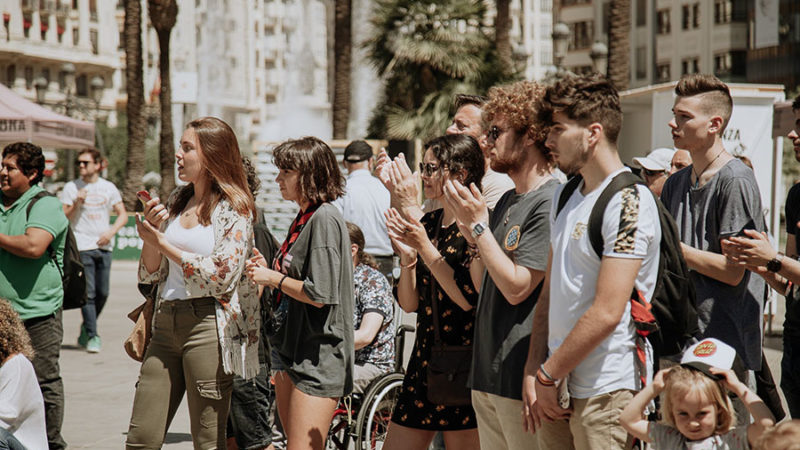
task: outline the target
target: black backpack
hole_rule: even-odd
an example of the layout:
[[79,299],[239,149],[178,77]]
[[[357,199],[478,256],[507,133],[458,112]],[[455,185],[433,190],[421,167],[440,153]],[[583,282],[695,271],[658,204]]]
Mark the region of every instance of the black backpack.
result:
[[[649,305],[634,289],[632,299],[644,304],[644,308],[650,310],[655,319],[647,336],[653,346],[656,357],[664,357],[681,353],[685,346],[700,335],[697,318],[695,290],[689,276],[689,271],[680,247],[681,242],[676,223],[674,219],[658,198],[654,195],[658,210],[661,232],[660,253],[656,286]],[[603,241],[602,236],[602,222],[606,207],[612,196],[624,188],[645,183],[637,176],[628,171],[618,174],[601,193],[592,209],[587,227],[591,245],[598,257],[602,258]],[[559,197],[557,215],[561,211],[582,180],[581,176],[575,176],[567,182]]]
[[[87,286],[86,277],[75,237],[69,224],[67,225],[65,244],[62,263],[63,267],[59,265],[56,256],[57,250],[51,245],[48,246],[47,250],[51,260],[55,263],[61,275],[64,295],[63,300],[63,309],[76,309],[81,307],[87,303]],[[26,209],[26,217],[28,216],[34,204],[40,199],[44,197],[53,195],[46,191],[41,191],[33,196]]]
[[[270,265],[280,245],[270,231],[264,219],[263,212],[257,208],[254,226],[254,236],[255,246],[264,257]],[[262,331],[264,335],[269,336],[273,335],[278,331],[274,321],[272,302],[272,290],[265,287],[260,298],[262,317]]]

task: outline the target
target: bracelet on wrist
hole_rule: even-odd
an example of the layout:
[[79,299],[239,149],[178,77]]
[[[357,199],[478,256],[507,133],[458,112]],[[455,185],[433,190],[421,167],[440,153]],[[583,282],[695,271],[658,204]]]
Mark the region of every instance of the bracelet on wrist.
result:
[[539,368],[539,369],[544,376],[547,380],[553,382],[554,384],[557,380],[553,377],[546,371],[544,367],[544,363],[542,363]]
[[416,266],[417,262],[416,258],[415,260],[414,260],[410,263],[406,265],[402,265],[401,263],[401,268],[404,269],[412,269]]
[[277,286],[278,291],[281,292],[282,292],[282,285],[285,280],[288,276],[289,275],[284,274]]
[[548,379],[542,373],[541,369],[539,369],[536,374],[536,381],[540,384],[545,387],[551,387],[555,386],[555,382]]

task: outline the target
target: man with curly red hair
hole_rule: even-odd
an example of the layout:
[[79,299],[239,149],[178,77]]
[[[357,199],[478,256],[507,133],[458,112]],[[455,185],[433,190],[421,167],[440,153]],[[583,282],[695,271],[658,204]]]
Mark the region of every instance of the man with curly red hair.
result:
[[522,406],[522,380],[532,326],[534,307],[542,289],[549,248],[549,215],[551,200],[558,182],[551,174],[552,159],[545,145],[546,129],[537,118],[544,90],[543,86],[524,80],[513,84],[492,88],[483,110],[484,117],[490,125],[487,138],[487,152],[491,169],[509,177],[515,185],[501,196],[491,214],[485,197],[475,185],[465,186],[449,180],[446,186],[446,201],[452,202],[463,234],[471,240],[476,253],[470,268],[475,286],[481,288],[475,323],[474,348],[471,375],[472,400],[478,423],[481,448],[537,449],[537,437],[525,432],[521,415]]

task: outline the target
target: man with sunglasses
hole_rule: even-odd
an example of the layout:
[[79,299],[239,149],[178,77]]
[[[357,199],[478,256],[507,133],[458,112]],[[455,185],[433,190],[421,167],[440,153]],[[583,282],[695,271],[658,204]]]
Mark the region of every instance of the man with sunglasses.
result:
[[642,175],[648,187],[656,196],[660,196],[664,183],[670,174],[671,163],[675,150],[667,148],[657,148],[644,157],[633,157],[634,165],[642,169]]
[[[97,331],[97,319],[107,300],[109,289],[110,268],[112,256],[111,238],[127,223],[127,214],[119,192],[114,184],[100,177],[102,157],[97,149],[87,148],[79,153],[77,161],[80,178],[65,184],[61,196],[64,212],[70,221],[86,273],[88,300],[81,310],[83,318],[78,343],[90,353],[98,353],[101,349],[101,341]],[[113,209],[117,217],[113,225],[110,224],[110,213]]]

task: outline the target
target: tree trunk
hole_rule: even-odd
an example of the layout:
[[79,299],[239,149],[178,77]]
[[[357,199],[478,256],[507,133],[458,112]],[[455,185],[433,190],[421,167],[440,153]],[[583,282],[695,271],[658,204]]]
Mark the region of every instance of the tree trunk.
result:
[[144,115],[144,101],[143,68],[141,33],[142,11],[140,0],[125,0],[124,36],[127,103],[126,108],[128,120],[127,124],[128,138],[125,178],[123,193],[123,200],[127,209],[131,211],[135,210],[137,201],[136,194],[143,186],[142,180],[145,166],[145,153],[146,119]]
[[159,98],[160,108],[160,132],[159,155],[161,180],[160,195],[162,199],[166,199],[176,186],[174,169],[175,153],[174,133],[172,123],[171,83],[170,74],[170,50],[169,45],[171,29],[158,31],[160,58],[159,56],[160,88]]
[[631,9],[631,0],[611,0],[608,23],[609,23],[608,67],[607,72],[608,77],[617,90],[628,90],[630,79],[630,35],[631,23],[630,19]]
[[351,12],[352,0],[335,0],[334,49],[334,90],[332,110],[333,114],[333,139],[347,139],[347,134],[350,110],[350,93],[352,49]]
[[497,0],[496,3],[497,14],[495,20],[495,43],[502,76],[510,76],[513,72],[512,50],[510,38],[511,19],[510,16],[510,0]]

